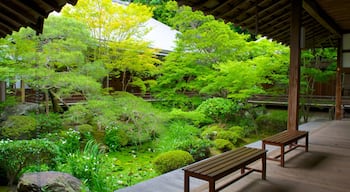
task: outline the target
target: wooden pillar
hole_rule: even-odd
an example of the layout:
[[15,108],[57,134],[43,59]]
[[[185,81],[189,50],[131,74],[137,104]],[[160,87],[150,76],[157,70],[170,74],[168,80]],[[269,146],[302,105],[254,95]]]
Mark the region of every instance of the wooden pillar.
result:
[[342,54],[343,46],[343,40],[344,39],[340,38],[338,40],[337,60],[336,81],[336,90],[335,97],[336,95],[335,108],[335,118],[336,120],[340,120],[343,118],[342,115],[342,70],[343,72],[342,68],[343,52]]
[[290,32],[291,30],[290,39],[290,60],[289,83],[288,106],[288,122],[287,127],[288,131],[294,131],[298,130],[299,112],[299,105],[300,83],[300,51],[301,53],[300,44],[300,38],[302,8],[302,0],[295,0],[291,1],[292,8],[291,13],[291,21]]
[[6,82],[4,81],[0,81],[0,102],[5,102],[6,98]]

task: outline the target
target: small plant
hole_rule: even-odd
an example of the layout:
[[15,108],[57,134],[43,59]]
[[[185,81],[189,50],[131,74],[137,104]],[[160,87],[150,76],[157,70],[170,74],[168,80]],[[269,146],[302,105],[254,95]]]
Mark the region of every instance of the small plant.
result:
[[195,161],[194,160],[190,153],[180,150],[173,150],[175,151],[171,151],[160,154],[159,156],[155,158],[154,163],[154,167],[157,171],[161,173],[165,173],[182,167],[191,163]]
[[51,113],[47,114],[31,114],[30,116],[37,120],[37,129],[36,131],[42,136],[47,133],[51,133],[60,131],[63,127],[62,123],[62,119],[60,115],[55,113]]
[[232,131],[222,131],[218,132],[216,139],[217,138],[218,139],[222,139],[230,141],[232,144],[236,144],[239,138],[239,135],[236,133]]
[[235,147],[234,146],[230,141],[223,139],[216,139],[214,142],[215,147],[221,151],[223,152],[231,150]]
[[258,127],[258,129],[273,133],[275,132],[279,132],[285,130],[287,127],[287,122],[288,116],[287,111],[275,110],[274,111],[270,111],[270,112],[264,115],[259,116],[256,120],[256,123]]
[[218,133],[219,132],[224,130],[223,128],[215,124],[213,125],[211,125],[205,128],[204,129],[201,134],[201,137],[205,139],[214,140],[215,140]]
[[120,150],[120,148],[125,146],[127,145],[129,141],[128,136],[125,131],[121,128],[117,126],[112,126],[108,128],[106,128],[106,131],[104,141],[107,146],[108,146],[110,151],[113,152]]
[[178,144],[179,145],[175,148],[177,149],[189,152],[191,154],[195,161],[203,160],[204,159],[210,156],[210,148],[212,145],[210,141],[206,140],[197,139],[193,139],[191,140],[187,140]]

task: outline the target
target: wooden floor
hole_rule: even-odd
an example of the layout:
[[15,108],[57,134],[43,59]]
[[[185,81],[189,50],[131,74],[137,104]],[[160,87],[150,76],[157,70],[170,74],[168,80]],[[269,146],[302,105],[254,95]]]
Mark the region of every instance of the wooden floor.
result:
[[[303,125],[303,129],[310,130],[309,148],[309,152],[304,152],[303,148],[297,149],[287,154],[286,159],[285,168],[281,168],[277,162],[271,161],[267,161],[267,181],[262,181],[260,173],[253,173],[234,183],[221,191],[226,192],[346,192],[350,191],[350,120],[344,120],[340,121],[331,121],[313,122]],[[118,190],[118,192],[179,192],[183,191],[183,171],[180,169],[124,189]],[[191,192],[203,192],[207,191],[207,183],[196,179],[191,179]],[[268,154],[276,153],[276,150],[270,150]],[[261,166],[257,162],[254,166]]]

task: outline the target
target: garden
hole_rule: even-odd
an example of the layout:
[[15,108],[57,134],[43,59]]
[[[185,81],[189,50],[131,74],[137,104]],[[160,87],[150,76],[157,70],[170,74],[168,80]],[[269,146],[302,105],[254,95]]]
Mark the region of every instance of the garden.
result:
[[[265,38],[250,34],[230,23],[225,23],[188,7],[180,7],[173,1],[135,1],[126,6],[106,0],[80,0],[76,6],[66,6],[60,15],[53,15],[46,19],[43,33],[37,36],[32,29],[24,28],[0,40],[0,82],[6,82],[6,99],[0,103],[0,185],[11,187],[0,188],[0,191],[6,191],[21,183],[21,177],[30,173],[52,171],[69,174],[80,180],[79,191],[109,192],[132,185],[182,167],[186,165],[241,146],[286,129],[287,119],[287,110],[274,110],[248,103],[247,99],[256,94],[280,95],[287,93],[289,52],[287,47]],[[309,50],[303,53],[302,82],[302,94],[311,94],[315,82],[326,81],[334,76],[336,51],[330,49]],[[179,32],[174,50],[164,56],[141,38],[149,31],[143,24],[152,17],[170,26]],[[319,68],[314,61],[321,58],[330,61],[326,68]],[[67,104],[66,99],[78,94],[83,99]],[[308,113],[309,108],[303,108],[304,120]],[[144,99],[147,94],[152,95],[152,100]],[[42,191],[56,191],[45,187]]]

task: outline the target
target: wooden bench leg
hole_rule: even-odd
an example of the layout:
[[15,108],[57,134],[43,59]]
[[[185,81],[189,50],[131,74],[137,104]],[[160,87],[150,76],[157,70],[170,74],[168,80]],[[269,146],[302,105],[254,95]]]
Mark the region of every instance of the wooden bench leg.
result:
[[209,192],[215,192],[215,180],[213,179],[212,178],[209,182]]
[[266,162],[267,156],[265,152],[262,157],[262,179],[265,180],[266,180]]
[[308,150],[309,144],[309,139],[308,135],[309,136],[307,131],[305,138],[305,151],[308,152],[309,148]]
[[189,192],[189,186],[190,188],[189,183],[189,176],[187,172],[185,171],[184,186],[184,192]]
[[284,163],[285,159],[284,156],[285,158],[285,152],[284,154],[285,147],[283,144],[281,147],[281,154],[280,159],[281,167],[284,167]]

